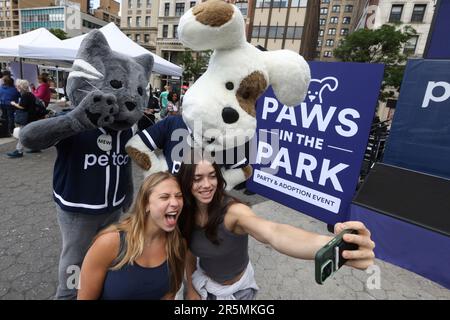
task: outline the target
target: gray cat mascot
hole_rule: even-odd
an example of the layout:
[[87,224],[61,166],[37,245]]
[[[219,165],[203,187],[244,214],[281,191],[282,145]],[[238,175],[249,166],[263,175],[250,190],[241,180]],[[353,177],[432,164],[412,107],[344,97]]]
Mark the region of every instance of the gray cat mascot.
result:
[[131,169],[131,161],[125,151],[125,145],[134,133],[134,125],[141,117],[147,98],[145,89],[153,67],[153,56],[144,55],[133,58],[111,51],[106,39],[100,31],[95,30],[90,32],[82,42],[67,82],[67,93],[75,109],[67,114],[34,122],[24,127],[19,136],[23,145],[31,149],[43,149],[55,145],[57,150],[57,157],[54,168],[53,183],[53,192],[63,242],[59,265],[59,283],[56,295],[56,299],[75,299],[77,280],[73,278],[78,272],[84,257],[95,235],[104,227],[118,220],[122,212],[126,210],[132,202],[133,192]]

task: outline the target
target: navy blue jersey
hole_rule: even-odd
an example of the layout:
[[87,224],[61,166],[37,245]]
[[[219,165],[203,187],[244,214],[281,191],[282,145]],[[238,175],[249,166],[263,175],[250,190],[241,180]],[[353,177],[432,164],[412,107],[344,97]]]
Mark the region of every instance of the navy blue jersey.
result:
[[187,141],[189,134],[189,132],[181,116],[170,116],[137,133],[148,148],[152,151],[158,149],[162,149],[170,172],[175,174],[179,170],[183,157],[183,153],[181,150],[184,148],[190,148]]
[[126,194],[126,187],[131,181],[131,161],[125,150],[125,145],[133,134],[133,130],[115,131],[103,128],[99,128],[77,134],[57,142],[57,158],[55,163],[53,180],[54,198],[58,205],[64,210],[72,212],[80,212],[90,214],[100,214],[114,211],[122,207]]
[[[159,149],[163,150],[163,153],[166,159],[169,170],[172,174],[175,174],[179,171],[183,158],[184,151],[191,149],[191,140],[189,131],[181,116],[177,115],[178,116],[170,116],[158,122],[154,125],[137,133],[148,148],[152,151]],[[248,157],[245,153],[232,150],[231,155],[233,156],[230,164],[217,163],[221,166],[223,166],[227,169],[245,167],[248,163]],[[220,158],[216,157],[216,159],[221,159],[230,160],[230,155],[225,153],[230,151],[226,150]]]

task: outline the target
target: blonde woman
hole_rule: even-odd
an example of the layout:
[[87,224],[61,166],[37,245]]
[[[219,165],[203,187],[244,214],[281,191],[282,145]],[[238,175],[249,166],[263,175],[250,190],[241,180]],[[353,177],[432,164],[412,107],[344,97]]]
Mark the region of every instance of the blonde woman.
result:
[[174,299],[176,293],[180,288],[183,279],[186,245],[177,226],[177,221],[183,206],[183,199],[181,191],[176,179],[168,172],[159,172],[145,178],[130,212],[122,221],[105,229],[96,237],[83,262],[80,278],[80,287],[78,291],[78,299],[104,299],[108,300],[147,299],[155,300],[162,299]]

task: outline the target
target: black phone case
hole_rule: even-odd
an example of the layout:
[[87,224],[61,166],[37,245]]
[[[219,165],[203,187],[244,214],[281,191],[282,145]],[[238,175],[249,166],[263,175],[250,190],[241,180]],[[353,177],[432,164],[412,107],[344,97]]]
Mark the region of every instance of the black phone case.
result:
[[[347,260],[342,257],[342,252],[345,250],[357,250],[358,246],[355,244],[346,243],[343,239],[343,235],[348,233],[353,234],[357,234],[357,230],[347,229],[338,234],[317,252],[315,258],[315,279],[318,284],[322,284],[325,280],[345,264]],[[322,274],[324,273],[326,268],[323,268],[326,262],[331,260],[331,268],[331,272],[324,278]],[[338,260],[336,261],[335,251],[337,247],[339,251]],[[329,268],[330,266],[326,266]]]
[[[338,245],[339,251],[339,260],[338,267],[337,269],[341,268],[347,261],[347,259],[343,258],[342,253],[343,251],[348,250],[356,250],[358,249],[358,245],[352,243],[348,243],[342,240],[342,242]],[[357,231],[355,230],[351,230],[350,234],[357,234]]]

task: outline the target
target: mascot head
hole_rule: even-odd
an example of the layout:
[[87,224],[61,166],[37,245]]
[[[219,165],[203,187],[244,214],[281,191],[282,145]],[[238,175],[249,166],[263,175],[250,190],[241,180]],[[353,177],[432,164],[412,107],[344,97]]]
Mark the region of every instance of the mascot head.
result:
[[112,51],[104,35],[99,30],[92,30],[85,38],[82,42],[67,81],[67,91],[69,98],[75,107],[82,101],[86,94],[92,91],[97,90],[107,94],[112,94],[116,97],[119,108],[119,114],[110,128],[114,130],[123,130],[129,128],[141,118],[143,110],[148,99],[146,91],[146,87],[153,67],[153,57],[149,54],[142,55],[134,58],[123,55]]

